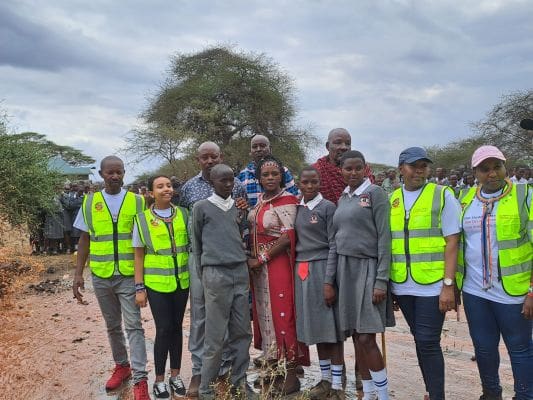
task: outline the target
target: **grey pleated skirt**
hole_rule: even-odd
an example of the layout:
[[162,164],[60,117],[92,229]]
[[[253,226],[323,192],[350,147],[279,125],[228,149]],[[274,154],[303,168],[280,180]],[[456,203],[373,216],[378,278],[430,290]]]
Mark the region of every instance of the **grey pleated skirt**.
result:
[[386,300],[376,305],[372,304],[373,290],[376,276],[377,260],[372,258],[357,258],[338,254],[337,281],[338,289],[335,309],[336,317],[339,322],[339,328],[343,335],[350,336],[355,332],[360,333],[377,333],[384,332],[386,326],[395,326],[391,295],[389,288]]
[[338,335],[334,309],[333,307],[328,307],[325,303],[323,293],[323,289],[327,260],[309,261],[309,272],[306,279],[302,280],[298,274],[299,262],[296,262],[295,275],[295,294],[296,316],[296,327],[298,340],[308,345],[313,345],[319,343],[335,343],[343,339]]

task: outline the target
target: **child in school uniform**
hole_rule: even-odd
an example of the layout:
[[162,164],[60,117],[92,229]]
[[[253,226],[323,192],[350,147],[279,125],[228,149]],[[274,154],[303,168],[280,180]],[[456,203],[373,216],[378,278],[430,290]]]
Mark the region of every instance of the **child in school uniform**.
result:
[[364,173],[366,165],[364,155],[358,151],[346,151],[341,158],[341,171],[347,185],[339,200],[337,209],[333,218],[336,257],[329,257],[327,276],[331,276],[336,268],[337,294],[333,284],[325,284],[325,296],[328,301],[336,301],[335,305],[340,326],[340,331],[353,337],[359,370],[363,379],[364,400],[374,399],[376,390],[379,400],[389,400],[387,375],[382,355],[376,343],[376,333],[384,332],[386,326],[393,325],[393,316],[390,306],[388,288],[391,253],[390,247],[391,239],[389,220],[389,204],[386,192],[381,188],[371,183]]
[[298,340],[308,345],[316,344],[322,376],[320,382],[312,388],[309,394],[311,399],[318,399],[328,397],[331,391],[342,390],[342,343],[336,328],[336,322],[333,308],[325,302],[323,293],[326,276],[327,259],[331,248],[334,253],[333,218],[336,207],[332,202],[324,198],[319,191],[320,187],[320,175],[316,168],[310,166],[305,168],[300,172],[299,188],[302,194],[302,199],[298,207],[295,225],[297,238],[296,245],[295,292],[296,314],[296,327]]
[[192,214],[191,233],[192,249],[204,289],[206,321],[203,364],[201,370],[201,380],[199,392],[199,399],[215,399],[213,386],[220,367],[226,332],[228,333],[227,344],[233,355],[230,382],[232,386],[232,398],[255,399],[259,397],[246,382],[246,372],[249,362],[249,348],[251,341],[250,317],[248,308],[249,280],[247,261],[242,239],[242,225],[246,220],[244,213],[237,209],[231,196],[234,183],[234,177],[232,169],[228,165],[218,164],[210,171],[210,177],[215,193],[208,198],[197,202],[194,206]]

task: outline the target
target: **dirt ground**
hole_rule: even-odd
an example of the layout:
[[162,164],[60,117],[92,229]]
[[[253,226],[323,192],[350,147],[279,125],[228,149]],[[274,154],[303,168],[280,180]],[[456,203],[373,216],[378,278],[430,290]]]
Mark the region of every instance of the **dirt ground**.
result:
[[[132,399],[131,389],[127,387],[120,393],[106,394],[103,386],[113,365],[105,331],[104,324],[87,275],[85,297],[88,305],[80,305],[73,300],[70,288],[74,266],[72,256],[34,257],[44,264],[43,272],[36,276],[34,282],[27,282],[5,301],[0,311],[0,398],[12,400],[51,399]],[[476,364],[470,359],[473,351],[464,316],[458,321],[454,312],[448,315],[444,326],[442,346],[445,351],[447,398],[455,400],[472,400],[478,398],[481,391]],[[422,379],[418,368],[414,345],[405,322],[397,312],[397,326],[388,330],[386,334],[386,348],[391,398],[401,400],[422,399],[424,394]],[[508,356],[502,344],[500,349],[501,357],[500,375],[504,389],[504,399],[512,399],[512,374]],[[150,378],[153,379],[153,340],[155,332],[150,310],[146,308],[142,310],[143,321],[146,332]],[[347,398],[355,399],[353,346],[346,342],[345,354],[348,371]],[[316,350],[312,348],[312,367],[306,368],[302,384],[304,390],[309,388],[320,378]],[[185,350],[181,375],[187,385],[190,378],[190,356]],[[187,311],[184,323],[185,349],[187,344],[189,315]],[[258,372],[251,367],[248,379],[253,379]],[[250,352],[253,358],[259,353],[252,348]]]

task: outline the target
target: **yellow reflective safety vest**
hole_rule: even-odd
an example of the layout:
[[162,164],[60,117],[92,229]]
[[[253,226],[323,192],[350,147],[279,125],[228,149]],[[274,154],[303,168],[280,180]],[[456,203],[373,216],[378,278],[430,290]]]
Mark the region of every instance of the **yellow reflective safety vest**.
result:
[[441,216],[444,205],[444,194],[449,188],[431,183],[426,183],[411,209],[408,218],[405,209],[402,188],[395,189],[390,198],[391,210],[390,222],[392,239],[392,258],[390,274],[391,280],[396,283],[402,283],[406,281],[409,273],[414,281],[419,284],[432,284],[444,278],[445,268],[444,258],[445,242],[441,228]]
[[101,191],[86,195],[83,200],[82,209],[84,220],[88,228],[88,233],[90,238],[89,265],[93,274],[101,278],[109,278],[114,274],[115,265],[121,275],[134,276],[134,250],[132,246],[132,234],[135,215],[144,210],[144,199],[130,192],[125,195],[115,222],[109,210]]
[[172,221],[172,234],[174,238],[174,246],[172,245],[170,229],[164,221],[153,214],[149,208],[136,216],[138,230],[142,241],[145,246],[144,271],[144,284],[152,290],[163,293],[175,292],[178,280],[181,289],[189,288],[188,253],[188,246],[187,221],[188,215],[186,209],[174,206],[174,217]]
[[[510,193],[498,201],[496,212],[496,219],[495,224],[498,249],[498,278],[502,283],[503,290],[510,296],[524,296],[528,291],[532,275],[533,255],[533,211],[527,203],[528,184],[513,184]],[[456,276],[457,286],[461,289],[466,271],[464,257],[465,242],[462,234],[458,257],[458,271]],[[463,208],[461,222],[465,213],[475,197],[476,188],[472,188],[459,199]]]

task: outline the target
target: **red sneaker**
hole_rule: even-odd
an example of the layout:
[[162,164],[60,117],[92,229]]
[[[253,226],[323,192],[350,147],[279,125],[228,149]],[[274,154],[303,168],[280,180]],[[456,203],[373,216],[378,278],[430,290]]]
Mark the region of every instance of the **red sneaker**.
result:
[[123,383],[131,377],[131,369],[129,364],[123,365],[116,364],[116,365],[111,376],[106,383],[106,390],[110,391],[118,389]]
[[133,389],[134,395],[134,400],[151,400],[149,394],[148,389],[147,380],[142,380],[135,384]]

